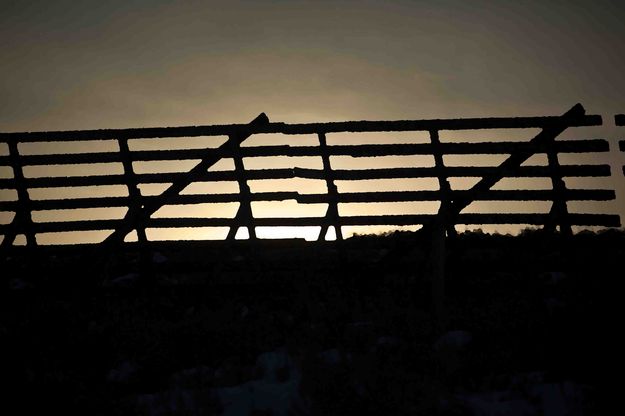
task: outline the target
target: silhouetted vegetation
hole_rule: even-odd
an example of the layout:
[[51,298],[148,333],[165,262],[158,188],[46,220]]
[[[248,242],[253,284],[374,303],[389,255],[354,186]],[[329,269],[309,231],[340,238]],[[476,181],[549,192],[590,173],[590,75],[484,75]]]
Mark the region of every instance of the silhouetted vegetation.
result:
[[[358,236],[339,243],[313,245],[292,241],[268,241],[258,245],[242,241],[228,246],[205,244],[164,244],[152,246],[150,280],[147,285],[137,251],[98,253],[70,250],[42,253],[37,263],[25,261],[26,252],[4,260],[2,307],[3,369],[14,399],[23,406],[81,410],[93,414],[126,414],[142,410],[145,400],[170,400],[181,391],[191,392],[198,414],[218,414],[223,408],[213,391],[260,379],[257,356],[282,349],[295,361],[301,372],[300,390],[309,414],[405,414],[419,412],[434,414],[462,414],[468,412],[463,395],[493,390],[518,389],[521,396],[536,383],[573,383],[584,391],[574,397],[590,412],[598,412],[604,369],[610,365],[600,327],[607,322],[608,294],[616,284],[619,264],[625,254],[625,232],[614,230],[597,233],[584,232],[568,237],[532,230],[516,236],[486,234],[478,231],[460,234],[449,246],[447,286],[448,329],[470,334],[471,343],[455,352],[438,348],[430,314],[429,287],[422,273],[428,250],[422,249],[416,233],[398,232],[382,236]],[[278,378],[290,379],[287,367]]]

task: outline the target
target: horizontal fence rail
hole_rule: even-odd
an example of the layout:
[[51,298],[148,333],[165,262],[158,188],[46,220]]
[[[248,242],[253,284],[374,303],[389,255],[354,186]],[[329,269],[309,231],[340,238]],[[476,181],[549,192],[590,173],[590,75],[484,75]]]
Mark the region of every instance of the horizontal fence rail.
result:
[[[456,224],[515,224],[540,225],[565,232],[572,226],[621,226],[618,214],[568,213],[568,201],[610,201],[616,199],[613,189],[569,189],[563,178],[608,177],[612,174],[608,164],[561,165],[557,157],[564,154],[606,153],[610,145],[605,139],[555,140],[567,128],[601,125],[601,116],[585,114],[582,105],[576,105],[562,116],[433,120],[373,121],[297,124],[271,123],[264,114],[248,124],[209,126],[50,132],[0,133],[0,141],[7,144],[8,154],[0,156],[0,165],[12,170],[12,177],[0,178],[0,189],[14,194],[15,198],[0,200],[0,211],[14,215],[11,220],[0,226],[4,246],[12,245],[17,235],[24,234],[27,245],[37,245],[37,234],[76,231],[108,231],[109,235],[102,243],[121,243],[129,232],[136,230],[139,241],[147,241],[145,229],[215,227],[230,227],[227,238],[233,239],[239,227],[247,227],[251,239],[256,238],[255,227],[322,227],[318,238],[322,240],[329,227],[334,227],[338,239],[342,238],[341,226],[402,226],[441,223],[451,231]],[[362,203],[393,203],[428,201],[441,203],[437,213],[385,215],[340,215],[339,204]],[[526,142],[514,141],[440,142],[438,132],[448,130],[525,129],[541,129],[534,138]],[[430,143],[382,144],[330,144],[325,137],[335,133],[398,132],[427,132],[430,137]],[[139,139],[195,137],[198,136],[226,136],[226,142],[214,148],[172,150],[132,150],[129,141]],[[252,203],[290,200],[303,204],[326,204],[327,210],[324,216],[258,218],[253,215]],[[19,144],[30,143],[86,141],[95,143],[104,140],[117,140],[117,150],[77,153],[21,154]],[[380,190],[340,192],[336,182],[356,182],[388,179],[407,180],[426,178],[438,183],[438,190],[388,191]],[[333,167],[334,158],[347,156],[355,159],[401,156],[433,156],[435,166],[379,167],[346,169]],[[553,203],[550,213],[466,213],[460,212],[474,201],[545,201]],[[309,179],[325,181],[326,192],[307,193],[279,190],[253,192],[250,185],[257,181],[277,179]],[[117,219],[39,220],[36,215],[57,210],[94,209],[127,208],[126,216]],[[317,135],[318,146],[273,145],[242,147],[242,143],[252,135],[263,133],[294,135]],[[113,196],[84,195],[76,198],[32,198],[35,191],[67,190],[107,185],[123,186],[127,195]],[[321,160],[321,168],[279,167],[246,168],[244,160],[263,157],[315,157]],[[226,218],[186,218],[184,210],[189,206],[207,203],[239,203],[236,215]],[[444,155],[502,155],[508,158],[498,166],[445,166]],[[550,181],[552,189],[522,189],[500,190],[490,188],[504,178],[543,178]],[[135,166],[139,162],[195,162],[195,166],[187,172],[137,173]],[[191,184],[217,184],[221,182],[237,183],[238,192],[188,194],[180,193]],[[448,181],[454,178],[479,178],[478,183],[469,189],[452,189]],[[78,165],[80,172],[74,176],[51,175],[46,169]],[[165,205],[180,207],[180,217],[164,218],[152,216]],[[166,189],[157,195],[142,195],[141,186],[161,183]],[[118,170],[89,176],[93,164],[110,164]],[[548,162],[546,166],[522,164],[536,153],[546,155]],[[232,160],[233,170],[207,170],[223,159]],[[35,168],[44,169],[44,174],[31,174]]]

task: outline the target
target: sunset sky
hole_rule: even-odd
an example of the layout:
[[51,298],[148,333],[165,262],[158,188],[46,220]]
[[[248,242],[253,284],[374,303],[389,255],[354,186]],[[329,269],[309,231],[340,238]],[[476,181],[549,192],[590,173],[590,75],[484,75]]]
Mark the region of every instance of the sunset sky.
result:
[[625,181],[620,170],[624,158],[616,152],[616,139],[625,137],[625,128],[614,128],[613,114],[625,112],[625,3],[617,1],[377,1],[271,0],[185,1],[139,0],[113,1],[0,1],[0,132],[247,123],[263,111],[275,122],[417,119],[468,117],[560,115],[579,101],[589,114],[602,114],[605,126],[582,132],[589,138],[608,138],[615,151],[599,162],[612,164],[619,200],[625,200]]

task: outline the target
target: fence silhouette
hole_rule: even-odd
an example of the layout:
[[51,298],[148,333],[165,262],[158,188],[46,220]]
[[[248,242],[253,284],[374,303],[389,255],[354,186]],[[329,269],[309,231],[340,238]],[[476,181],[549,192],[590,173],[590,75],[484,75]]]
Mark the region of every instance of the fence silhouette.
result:
[[[233,239],[239,227],[247,227],[251,239],[257,239],[255,227],[308,226],[322,227],[318,239],[323,239],[329,227],[335,227],[338,240],[343,238],[341,227],[381,225],[389,226],[422,225],[426,228],[436,226],[452,232],[456,224],[530,224],[570,233],[572,226],[620,226],[619,215],[591,213],[569,213],[567,201],[610,201],[616,197],[611,189],[568,189],[563,177],[607,177],[611,174],[609,165],[561,165],[558,160],[559,154],[609,152],[607,140],[554,140],[568,128],[602,125],[601,116],[586,115],[583,106],[577,104],[561,116],[390,121],[362,121],[300,124],[274,123],[262,114],[248,124],[83,131],[0,133],[0,141],[8,144],[8,155],[0,157],[0,165],[11,167],[14,178],[0,179],[0,188],[17,193],[17,200],[0,202],[0,210],[15,214],[11,222],[0,226],[3,247],[12,246],[18,234],[25,234],[27,246],[36,246],[38,233],[112,230],[101,244],[120,244],[131,231],[136,230],[139,242],[147,242],[146,228],[207,227],[231,227],[226,239]],[[375,215],[341,216],[337,207],[342,203],[410,202],[408,201],[438,201],[441,205],[437,214]],[[331,164],[331,156],[369,157],[427,155],[434,157],[435,165],[431,167],[352,169],[334,169]],[[400,132],[420,131],[429,133],[430,143],[328,145],[327,134],[344,132]],[[449,130],[522,129],[539,128],[540,132],[528,142],[441,142],[438,132]],[[439,190],[350,192],[339,192],[335,181],[354,181],[378,179],[405,179],[430,178],[438,181]],[[19,149],[20,143],[88,141],[117,140],[120,151],[67,154],[21,155]],[[239,208],[235,218],[151,218],[163,205],[180,205],[238,201]],[[326,215],[321,217],[254,218],[251,207],[253,201],[279,201],[294,200],[301,204],[328,203]],[[227,136],[228,140],[218,148],[174,150],[130,150],[128,140],[135,139],[191,137],[198,136]],[[35,166],[105,163],[122,163],[124,173],[92,176],[59,176],[25,177],[24,167]],[[30,198],[29,191],[36,188],[54,189],[98,185],[126,185],[129,196],[114,196],[35,200]],[[33,221],[32,212],[48,210],[125,207],[129,210],[122,219],[93,219],[70,221]],[[252,192],[247,182],[252,180],[294,178],[322,179],[328,187],[326,193],[304,194],[288,191]],[[461,213],[472,201],[530,201],[552,201],[550,213]],[[246,169],[242,159],[263,156],[313,156],[322,158],[322,169],[294,168]],[[278,133],[288,135],[317,135],[319,143],[315,146],[239,146],[250,136],[262,133]],[[172,173],[136,173],[132,167],[135,162],[193,160],[200,162],[188,172]],[[510,155],[501,165],[494,167],[470,166],[445,166],[443,155],[490,155],[494,154]],[[232,181],[239,183],[239,193],[193,195],[180,194],[190,183]],[[491,189],[501,178],[541,178],[551,179],[552,189],[528,190],[524,189],[498,190]],[[449,178],[474,177],[482,178],[470,190],[453,190],[449,184]],[[171,184],[161,195],[141,195],[139,184]],[[233,158],[235,167],[233,171],[207,171],[223,158]],[[548,166],[521,166],[533,154],[547,154]],[[617,116],[617,123],[623,123],[623,116]]]

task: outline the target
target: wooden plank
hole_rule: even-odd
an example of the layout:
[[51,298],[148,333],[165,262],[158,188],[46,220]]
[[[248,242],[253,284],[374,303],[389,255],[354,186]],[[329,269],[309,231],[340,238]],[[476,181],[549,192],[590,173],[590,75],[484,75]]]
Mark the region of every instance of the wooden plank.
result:
[[[47,222],[33,222],[33,231],[37,233],[58,232],[87,231],[112,231],[117,225],[121,224],[122,220],[112,220],[106,219],[104,220],[91,220],[69,221]],[[4,226],[0,226],[0,230],[3,230]]]
[[[432,146],[432,152],[435,162],[435,169],[441,195],[441,202],[438,213],[441,218],[447,218],[447,212],[452,201],[452,195],[451,188],[448,181],[448,171],[444,164],[442,150],[442,144],[440,141],[438,131],[432,129],[429,133]],[[453,223],[448,224],[442,224],[438,231],[439,235],[434,236],[433,241],[433,251],[443,256],[438,258],[436,254],[433,255],[433,261],[438,264],[437,268],[440,273],[444,270],[444,236],[445,232],[453,239],[456,235],[456,231]],[[437,280],[442,280],[444,274],[438,274]]]
[[428,254],[429,276],[433,303],[435,326],[437,331],[442,331],[446,317],[445,304],[444,300],[445,294],[445,267],[447,251],[445,246],[446,244],[446,235],[453,240],[457,235],[454,222],[445,222],[449,217],[449,210],[451,206],[452,198],[451,188],[449,184],[443,158],[443,151],[439,136],[438,130],[430,130],[429,134],[432,147],[432,154],[434,158],[436,174],[438,181],[441,198],[439,209],[436,218],[441,220],[438,225],[433,231],[430,241],[430,250]]
[[[440,201],[440,191],[417,191],[374,192],[344,193],[338,195],[338,201],[342,203],[363,203],[427,201]],[[553,198],[553,190],[492,190],[482,195],[475,201],[551,201]],[[616,199],[614,190],[600,190],[572,189],[566,191],[564,195],[567,200],[574,201],[607,201]],[[452,191],[451,198],[463,197],[468,191]]]
[[[421,143],[419,144],[378,144],[356,145],[338,145],[328,146],[330,154],[336,156],[369,157],[413,155],[432,155],[434,148],[431,143]],[[450,155],[507,154],[520,151],[531,151],[535,153],[545,153],[545,148],[534,143],[523,142],[444,142],[439,144],[441,154]],[[556,148],[559,153],[574,153],[605,152],[609,151],[609,144],[607,140],[599,139],[591,140],[573,140],[556,142]],[[250,156],[261,155],[260,149],[249,153]]]
[[[530,151],[536,153],[545,153],[545,147],[539,144],[528,142],[478,142],[476,143],[442,143],[441,146],[443,154],[501,154],[512,153],[522,151]],[[607,152],[610,150],[608,141],[604,139],[584,139],[582,140],[558,140],[553,143],[553,149],[559,153],[578,153],[601,152]]]
[[[337,203],[371,203],[394,202],[429,201],[440,201],[440,191],[436,190],[418,191],[359,192],[337,194]],[[127,207],[130,197],[101,197],[99,198],[86,198],[43,200],[31,200],[31,210],[36,211],[67,209],[94,208]],[[492,190],[480,197],[475,201],[553,201],[553,190]],[[300,194],[296,192],[284,191],[286,192],[272,192],[252,193],[249,198],[253,201],[279,201],[292,200],[304,204],[315,204],[328,203],[328,194]],[[214,194],[180,195],[168,202],[168,205],[188,205],[208,203],[221,203],[238,202],[240,197],[238,193],[230,194]],[[614,190],[594,189],[567,189],[564,196],[569,201],[608,201],[616,199]],[[0,201],[0,211],[13,212],[18,205],[17,201]],[[452,197],[461,197],[468,191],[452,191]],[[145,196],[141,198],[148,202],[158,198],[158,196]]]
[[[312,134],[338,132],[412,131],[447,130],[501,129],[520,128],[544,128],[559,120],[559,116],[542,116],[538,117],[513,117],[413,120],[379,121],[353,121],[322,123],[302,123],[296,124],[276,123],[254,126],[251,130],[248,124],[215,125],[195,126],[93,130],[0,133],[0,142],[28,142],[96,140],[147,138],[212,136],[229,136],[245,130],[251,134],[264,133],[301,134]],[[601,125],[602,120],[600,115],[586,115],[573,120],[571,127]]]
[[[334,176],[336,180],[360,180],[383,179],[410,178],[426,178],[430,177],[435,178],[437,173],[435,167],[418,167],[414,168],[405,168],[336,170],[334,172]],[[567,165],[561,167],[562,175],[566,177],[595,177],[610,176],[610,165]],[[445,167],[446,172],[448,177],[483,177],[492,174],[497,171],[497,167],[467,167],[461,166],[459,167]],[[506,172],[505,177],[549,177],[549,168],[546,166],[523,166],[514,171]],[[296,172],[296,177],[308,177],[313,178],[313,175],[306,175],[307,172]]]
[[[32,209],[37,211],[65,209],[94,208],[127,207],[129,202],[129,197],[125,196],[123,197],[105,197],[83,198],[67,199],[35,200],[31,202]],[[239,202],[240,194],[236,193],[230,194],[212,194],[180,195],[168,202],[168,205],[188,205],[206,203],[218,203]],[[308,195],[303,195],[296,192],[267,192],[263,193],[254,193],[250,196],[253,201],[281,201],[291,199],[309,201]],[[0,211],[13,211],[17,205],[17,201],[0,201]],[[158,195],[153,196],[142,196],[142,201],[150,203],[159,199]],[[317,199],[319,203],[325,201],[325,194],[319,194]]]
[[[94,152],[92,153],[55,154],[37,155],[22,155],[21,159],[24,166],[53,165],[76,164],[109,163],[115,163],[123,161],[119,152]],[[0,165],[4,162],[5,157],[0,157]]]
[[563,235],[570,236],[572,235],[572,231],[571,226],[568,221],[568,209],[566,200],[564,196],[566,190],[566,186],[562,177],[561,168],[558,158],[558,154],[553,147],[553,143],[550,143],[547,152],[550,175],[554,193],[552,208],[550,213],[552,218],[545,225],[545,229],[555,231],[555,226],[557,223],[560,227],[560,231]]
[[[435,167],[419,167],[417,168],[361,169],[347,170],[333,170],[335,180],[362,180],[412,178],[436,178]],[[42,188],[117,185],[125,185],[125,179],[123,175],[110,175],[55,177],[25,178],[24,182],[28,188]],[[271,169],[247,170],[245,174],[248,180],[288,179],[296,178],[315,179],[324,180],[324,171],[316,169],[295,168],[293,169]],[[561,167],[562,177],[608,177],[612,174],[609,165],[565,165]],[[494,167],[446,167],[448,177],[482,177],[493,173],[498,168]],[[184,172],[136,174],[138,183],[148,184],[165,183],[170,183],[185,176]],[[505,177],[515,178],[534,177],[549,177],[548,166],[522,166],[516,171],[507,173]],[[238,177],[235,171],[215,171],[207,173],[202,177],[198,177],[193,181],[200,183],[224,181],[236,181]],[[0,179],[0,189],[15,189],[15,183],[13,179]]]
[[[22,156],[23,163],[30,166],[41,165],[83,164],[100,163],[113,163],[123,161],[119,152],[92,152],[90,153],[61,154],[31,155]],[[203,149],[165,150],[135,151],[130,151],[134,161],[169,161],[195,159],[200,159],[205,156],[207,151],[214,150],[214,154],[223,157],[230,157],[231,153],[229,149],[218,149],[207,148]]]
[[[370,169],[333,170],[334,180],[363,180],[413,178],[436,178],[436,171],[434,167]],[[124,175],[111,175],[25,178],[24,182],[28,188],[42,188],[117,185],[125,185]],[[324,180],[324,170],[300,168],[292,169],[269,169],[245,170],[246,180],[290,179],[295,178],[315,179]],[[561,167],[562,177],[608,177],[612,174],[609,165],[565,165]],[[448,177],[481,177],[491,174],[496,171],[497,167],[445,167]],[[137,182],[145,184],[170,183],[186,176],[184,172],[136,174]],[[523,166],[512,172],[507,172],[505,177],[516,178],[541,177],[549,177],[549,168],[545,166]],[[197,177],[192,181],[200,183],[226,181],[237,181],[238,177],[236,171],[215,171],[206,173],[201,177]],[[0,189],[15,189],[14,179],[0,179]]]
[[[420,143],[418,144],[389,144],[337,145],[327,146],[328,155],[335,156],[370,157],[412,155],[431,155],[433,149],[431,143]],[[525,142],[480,142],[472,143],[456,142],[452,143],[440,143],[440,149],[443,154],[461,154],[465,155],[476,154],[505,154],[523,150],[531,150],[540,153],[545,151],[539,146]],[[24,166],[73,164],[108,163],[121,162],[121,155],[116,152],[95,152],[91,153],[30,155],[20,156]],[[320,149],[316,146],[258,146],[241,148],[240,153],[242,157],[267,157],[271,156],[306,157],[320,156]],[[203,149],[162,150],[136,151],[131,152],[134,161],[152,161],[197,160],[202,158],[211,148]],[[609,151],[609,144],[607,140],[601,139],[589,139],[587,140],[573,140],[556,142],[555,146],[557,153],[574,153],[605,152]],[[214,154],[224,158],[232,157],[232,150],[216,148]],[[8,164],[8,156],[0,156],[0,164]]]
[[11,141],[28,142],[67,141],[115,140],[122,138],[130,139],[149,138],[164,138],[187,137],[210,136],[225,136],[239,132],[243,129],[249,128],[249,124],[233,124],[229,125],[210,125],[198,126],[164,127],[118,129],[78,130],[66,131],[22,132],[0,133],[0,141],[7,142]]
[[37,245],[36,236],[33,230],[32,212],[30,205],[30,198],[24,176],[17,143],[13,142],[8,143],[10,164],[14,177],[12,181],[17,192],[18,198],[17,205],[15,209],[15,215],[11,223],[3,234],[4,238],[0,246],[5,249],[13,245],[15,238],[19,233],[23,233],[26,238],[26,243],[28,247],[32,248]]
[[[30,188],[42,188],[65,187],[117,185],[125,185],[125,178],[123,174],[113,174],[111,175],[78,176],[26,178],[25,183]],[[186,176],[184,172],[177,172],[173,173],[162,173],[136,174],[137,182],[145,184],[170,183]],[[199,177],[193,182],[234,181],[238,180],[235,171],[218,171],[216,172],[207,172],[205,177]],[[272,173],[276,178],[293,177],[292,171],[290,170],[278,170],[261,174],[261,176],[271,177]],[[0,189],[14,189],[14,179],[0,179]]]
[[[240,141],[235,137],[230,137],[228,142],[230,145],[229,147],[234,161],[237,178],[237,182],[239,187],[239,198],[240,204],[235,219],[243,221],[246,225],[250,240],[256,240],[257,238],[254,225],[252,209],[251,208],[251,191],[247,181],[245,173],[246,171],[240,151]],[[238,227],[231,227],[226,238],[228,240],[234,240],[238,231]]]
[[318,239],[320,241],[324,240],[331,224],[335,228],[336,238],[339,242],[343,240],[343,236],[339,220],[338,201],[338,190],[334,180],[334,173],[331,166],[327,143],[325,134],[319,132],[318,136],[319,144],[319,149],[321,154],[325,179],[326,181],[328,207],[326,213],[326,219],[329,221],[321,227]]
[[[333,176],[334,180],[362,180],[408,178],[437,178],[437,172],[435,167],[412,167],[406,168],[356,169],[333,169]],[[324,170],[303,168],[294,168],[292,169],[261,169],[245,171],[246,179],[251,180],[283,179],[300,178],[325,180]],[[610,165],[566,165],[561,167],[562,175],[566,177],[591,177],[610,176]],[[462,166],[458,167],[445,167],[448,177],[481,177],[492,173],[497,170],[496,166],[486,167]],[[548,166],[524,166],[505,177],[550,177],[550,172]],[[230,181],[237,180],[236,172],[232,171],[222,171],[218,172],[208,172],[202,182],[217,181]],[[184,173],[173,173],[168,176],[157,174],[139,175],[140,182],[145,183],[163,182],[166,177],[170,181]]]
[[[44,188],[65,187],[88,186],[117,185],[125,185],[125,179],[123,175],[101,175],[97,176],[83,176],[61,177],[49,177],[25,178],[24,182],[28,188]],[[0,179],[0,189],[14,189],[15,187],[13,179]]]
[[[549,116],[545,117],[524,117],[502,118],[473,118],[441,120],[375,121],[359,121],[324,123],[296,124],[284,124],[279,129],[273,130],[269,125],[270,132],[289,134],[305,134],[345,132],[407,131],[454,130],[497,129],[532,128],[544,128],[559,120],[559,116]],[[589,126],[602,125],[602,118],[598,115],[586,115],[573,120],[570,127]]]
[[[128,139],[124,138],[118,140],[121,158],[124,169],[124,175],[129,195],[128,206],[129,210],[139,210],[142,206],[142,199],[140,191],[137,184],[137,178],[133,168],[133,162],[131,153],[128,144]],[[142,248],[142,252],[145,252],[145,244],[147,243],[147,239],[145,231],[145,227],[141,223],[137,223],[135,228],[137,235],[137,239]]]

